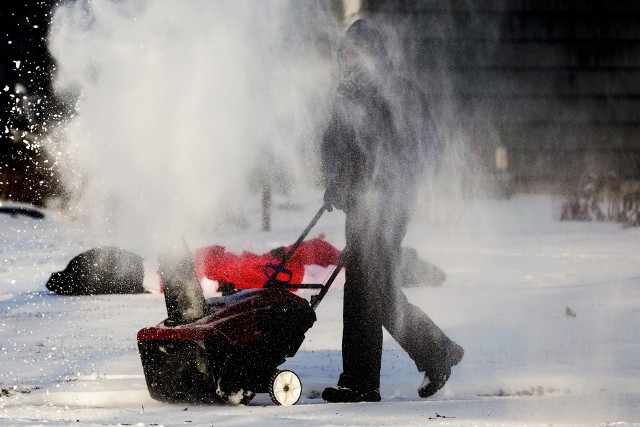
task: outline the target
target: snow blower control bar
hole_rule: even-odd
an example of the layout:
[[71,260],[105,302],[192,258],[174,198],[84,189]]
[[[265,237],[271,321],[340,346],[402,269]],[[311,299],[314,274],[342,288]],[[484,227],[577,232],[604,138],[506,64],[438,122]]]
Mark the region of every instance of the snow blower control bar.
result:
[[289,284],[293,276],[293,272],[284,266],[289,260],[314,226],[316,225],[320,218],[327,209],[325,205],[323,205],[297,240],[283,256],[279,264],[270,263],[265,266],[264,272],[267,277],[267,281],[263,287],[266,288],[304,289],[319,289],[323,288],[323,284]]
[[328,291],[337,276],[343,267],[345,266],[348,255],[348,248],[345,248],[340,255],[338,262],[338,264],[325,284],[321,286],[321,291],[316,295],[311,296],[310,301],[310,305],[313,310],[315,310],[322,300]]
[[298,289],[320,289],[320,292],[316,295],[311,296],[309,303],[311,308],[315,310],[322,300],[343,267],[345,266],[349,251],[348,247],[343,250],[339,257],[337,265],[327,281],[323,284],[290,284],[293,275],[292,271],[284,267],[286,263],[292,256],[311,230],[316,224],[324,212],[328,210],[326,205],[323,205],[307,227],[302,233],[298,239],[283,256],[279,264],[275,264],[271,263],[266,265],[264,271],[268,279],[263,288]]

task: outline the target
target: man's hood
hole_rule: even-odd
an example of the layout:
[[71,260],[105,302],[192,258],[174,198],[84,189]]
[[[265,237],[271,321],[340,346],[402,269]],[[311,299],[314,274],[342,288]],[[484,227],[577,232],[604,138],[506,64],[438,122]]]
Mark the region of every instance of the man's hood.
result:
[[385,44],[383,34],[368,21],[362,20],[357,20],[348,28],[341,42],[338,54],[340,58],[344,48],[348,45],[354,46],[359,51],[376,62],[376,67],[378,72],[382,72],[390,69],[391,64]]

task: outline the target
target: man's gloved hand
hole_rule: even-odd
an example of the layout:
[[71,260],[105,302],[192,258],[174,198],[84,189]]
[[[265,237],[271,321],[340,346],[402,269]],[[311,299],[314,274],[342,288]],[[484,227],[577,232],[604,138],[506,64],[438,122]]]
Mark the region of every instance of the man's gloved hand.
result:
[[270,255],[275,258],[280,260],[284,259],[284,257],[286,253],[286,247],[282,246],[280,246],[269,251]]
[[324,200],[325,207],[329,213],[335,208],[339,210],[343,210],[344,206],[342,204],[342,198],[336,188],[332,186],[325,189]]

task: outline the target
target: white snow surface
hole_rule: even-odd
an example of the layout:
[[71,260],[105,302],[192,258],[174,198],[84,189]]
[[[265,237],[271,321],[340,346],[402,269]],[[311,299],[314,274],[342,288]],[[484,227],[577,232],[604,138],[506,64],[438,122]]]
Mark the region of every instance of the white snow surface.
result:
[[[63,269],[74,255],[102,243],[75,222],[51,211],[45,220],[0,215],[0,389],[0,424],[21,425],[275,425],[359,426],[363,425],[498,426],[640,426],[640,229],[609,223],[559,222],[559,199],[545,195],[519,195],[507,201],[488,200],[471,203],[453,224],[434,224],[416,215],[404,243],[417,249],[421,257],[443,268],[448,278],[441,287],[406,289],[409,299],[426,311],[449,336],[465,348],[466,355],[444,388],[432,398],[420,399],[416,393],[423,376],[389,335],[385,335],[381,384],[382,403],[326,404],[319,396],[324,387],[334,385],[340,372],[342,286],[333,288],[317,310],[318,318],[298,353],[281,367],[297,372],[304,385],[298,405],[279,408],[261,393],[247,406],[164,404],[149,398],[136,345],[136,333],[140,328],[157,324],[167,316],[162,294],[66,297],[49,293],[44,285],[50,273]],[[259,252],[293,242],[320,205],[320,195],[314,193],[302,210],[274,210],[272,232],[261,232],[258,207],[249,213],[249,227],[187,237],[190,247],[215,244]],[[338,248],[344,244],[342,212],[326,213],[310,236],[322,233]]]

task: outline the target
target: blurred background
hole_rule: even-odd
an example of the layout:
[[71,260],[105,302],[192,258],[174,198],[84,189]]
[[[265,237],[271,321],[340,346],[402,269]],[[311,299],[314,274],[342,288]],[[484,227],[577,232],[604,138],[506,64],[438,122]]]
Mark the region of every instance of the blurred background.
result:
[[[276,132],[278,139],[287,139],[287,145],[279,149],[269,142],[258,149],[260,161],[242,171],[255,192],[265,191],[264,180],[283,191],[302,178],[319,188],[317,146],[339,76],[335,64],[335,51],[342,32],[355,19],[364,17],[380,24],[387,36],[397,71],[417,82],[427,93],[443,137],[448,143],[456,190],[460,197],[508,197],[517,192],[551,192],[567,198],[560,214],[566,219],[605,219],[635,223],[640,202],[640,84],[640,4],[632,1],[508,0],[491,1],[441,0],[329,0],[320,2],[293,2],[295,7],[283,6],[283,2],[249,3],[239,6],[222,2],[229,20],[253,28],[258,39],[266,32],[274,36],[262,46],[284,62],[282,51],[305,57],[305,63],[284,63],[292,73],[278,82],[276,75],[283,63],[263,68],[262,81],[251,80],[252,86],[282,88],[292,74],[310,76],[310,80],[291,83],[292,92],[304,92],[304,102],[295,99],[296,122],[286,122],[292,114],[284,110],[265,118],[276,128],[295,129],[286,135]],[[69,208],[93,188],[82,168],[82,155],[67,149],[78,136],[59,129],[77,120],[88,85],[61,68],[74,55],[97,75],[104,74],[98,63],[86,65],[78,40],[92,37],[90,28],[105,19],[106,10],[128,2],[66,2],[45,0],[28,2],[4,2],[0,8],[0,23],[4,40],[0,44],[0,199]],[[256,90],[266,110],[296,94]],[[286,167],[258,167],[280,161],[281,151],[294,152],[296,161],[282,160]],[[129,17],[148,12],[145,2],[130,2]],[[86,21],[75,20],[74,33],[69,30],[73,10],[85,12]],[[195,10],[208,8],[197,1],[184,4]],[[173,86],[165,89],[178,94],[183,89]],[[144,119],[131,113],[133,122]],[[190,127],[189,120],[175,126]],[[116,120],[111,126],[124,129]],[[116,137],[126,138],[126,129]],[[105,108],[104,115],[116,114]]]

